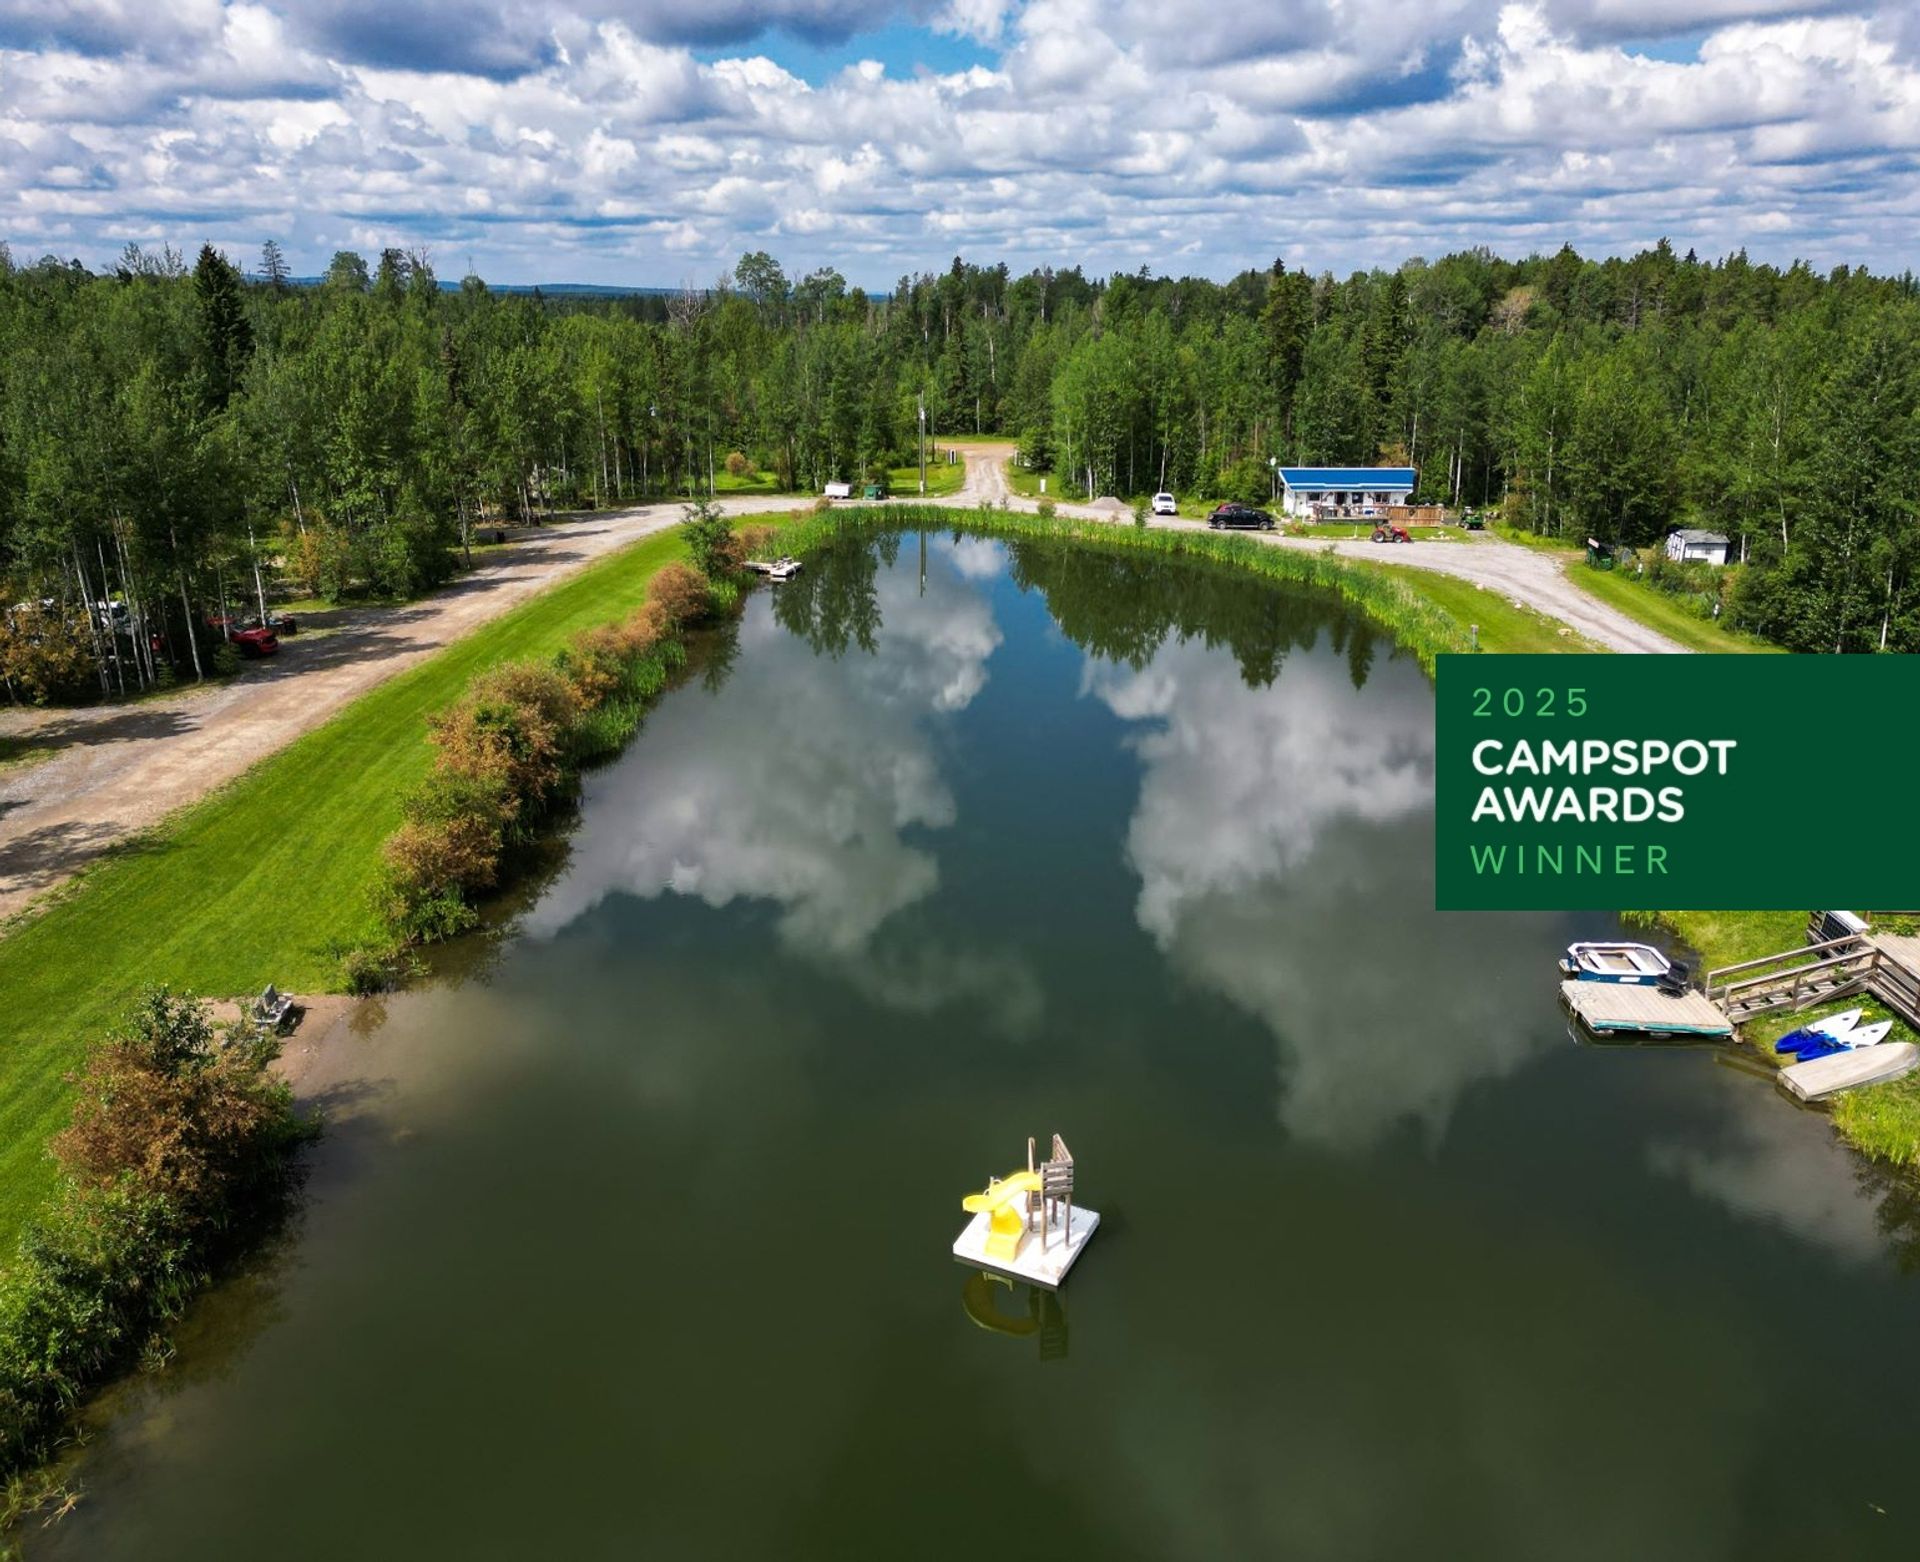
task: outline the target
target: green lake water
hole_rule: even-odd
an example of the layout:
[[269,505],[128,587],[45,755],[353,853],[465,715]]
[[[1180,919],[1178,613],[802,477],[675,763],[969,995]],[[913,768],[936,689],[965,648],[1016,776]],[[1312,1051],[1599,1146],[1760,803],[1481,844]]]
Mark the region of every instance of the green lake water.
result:
[[[1557,1007],[1554,956],[1607,919],[1432,912],[1433,692],[1416,665],[1334,602],[1159,558],[911,535],[831,553],[793,584],[754,594],[738,627],[587,788],[565,861],[470,967],[369,1013],[322,1097],[331,1125],[286,1238],[187,1319],[171,1366],[111,1395],[74,1470],[87,1498],[67,1521],[22,1535],[30,1559],[1089,1557],[1602,1559],[1911,1558],[1920,1535],[1914,1408],[1920,1404],[1920,1209],[1805,1114],[1713,1051],[1578,1047]],[[963,1197],[1059,1131],[1102,1227],[1058,1299],[980,1281],[950,1258]]]

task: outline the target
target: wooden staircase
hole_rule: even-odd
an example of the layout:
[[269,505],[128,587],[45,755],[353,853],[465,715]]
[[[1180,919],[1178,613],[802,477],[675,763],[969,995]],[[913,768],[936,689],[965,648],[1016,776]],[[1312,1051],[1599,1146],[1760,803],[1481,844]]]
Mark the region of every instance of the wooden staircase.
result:
[[[1708,971],[1703,984],[1706,995],[1736,1025],[1771,1012],[1796,1011],[1864,992],[1879,1000],[1911,1026],[1920,1030],[1920,970],[1901,957],[1905,950],[1881,944],[1872,932],[1844,914],[1813,912],[1808,929],[1809,943],[1801,948]],[[1840,928],[1839,936],[1827,936]]]

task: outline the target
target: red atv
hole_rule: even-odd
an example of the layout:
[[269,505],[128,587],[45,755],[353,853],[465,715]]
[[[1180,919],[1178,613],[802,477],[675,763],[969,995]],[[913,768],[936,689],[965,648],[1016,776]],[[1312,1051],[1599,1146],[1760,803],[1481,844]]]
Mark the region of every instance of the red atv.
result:
[[1383,523],[1376,525],[1372,533],[1372,540],[1376,543],[1410,543],[1414,540],[1406,528]]
[[245,657],[258,658],[276,654],[280,647],[278,637],[272,628],[260,626],[243,626],[231,618],[209,616],[206,623],[217,631]]

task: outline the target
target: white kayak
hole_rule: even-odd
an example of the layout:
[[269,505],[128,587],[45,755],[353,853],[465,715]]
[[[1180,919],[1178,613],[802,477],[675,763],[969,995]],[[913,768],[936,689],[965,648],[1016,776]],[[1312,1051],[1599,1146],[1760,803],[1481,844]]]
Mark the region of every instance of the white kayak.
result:
[[1837,1038],[1842,1041],[1849,1051],[1876,1046],[1885,1040],[1892,1027],[1891,1019],[1853,1028]]
[[1843,1090],[1899,1078],[1920,1066],[1920,1048],[1909,1042],[1896,1042],[1867,1048],[1853,1048],[1781,1069],[1776,1077],[1781,1087],[1802,1101],[1818,1100]]
[[1805,1028],[1809,1031],[1824,1035],[1836,1040],[1847,1040],[1847,1033],[1859,1024],[1865,1011],[1861,1008],[1854,1008],[1835,1015]]

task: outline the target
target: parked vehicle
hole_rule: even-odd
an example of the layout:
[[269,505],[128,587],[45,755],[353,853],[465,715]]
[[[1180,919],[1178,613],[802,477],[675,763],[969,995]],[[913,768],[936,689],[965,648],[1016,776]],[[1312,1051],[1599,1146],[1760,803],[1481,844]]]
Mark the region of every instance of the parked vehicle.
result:
[[1464,514],[1462,522],[1464,529],[1468,531],[1483,531],[1486,527],[1485,517],[1479,512],[1470,508]]
[[228,628],[227,639],[246,657],[261,657],[277,654],[279,642],[274,630],[264,627],[248,628]]
[[1267,512],[1236,503],[1222,503],[1208,517],[1208,526],[1213,529],[1252,529],[1272,531],[1275,524],[1273,516]]
[[838,481],[825,483],[823,491],[823,496],[829,499],[850,499],[852,495],[852,486],[850,482]]
[[1374,527],[1371,539],[1376,543],[1411,543],[1413,539],[1409,531],[1402,527],[1382,523]]
[[1174,495],[1168,492],[1160,492],[1153,495],[1151,502],[1151,513],[1157,516],[1173,516],[1177,514],[1177,505]]
[[876,480],[867,482],[863,490],[863,498],[870,500],[885,500],[890,498],[890,484],[885,481]]
[[209,615],[207,625],[219,633],[245,657],[260,657],[276,654],[279,648],[278,638],[274,630],[251,621],[244,623],[233,618]]

